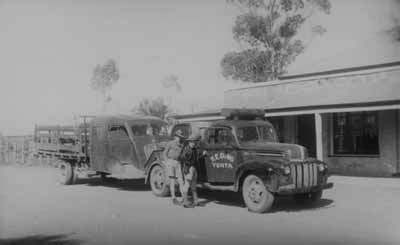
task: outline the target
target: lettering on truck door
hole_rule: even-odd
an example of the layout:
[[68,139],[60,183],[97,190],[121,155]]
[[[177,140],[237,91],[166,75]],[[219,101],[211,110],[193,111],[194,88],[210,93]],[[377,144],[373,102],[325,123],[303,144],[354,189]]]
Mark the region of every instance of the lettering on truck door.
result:
[[208,128],[205,134],[205,149],[207,152],[207,156],[205,160],[207,172],[207,176],[208,182],[232,183],[234,181],[234,177],[235,171],[237,167],[237,152],[232,144],[234,140],[233,136],[229,128]]

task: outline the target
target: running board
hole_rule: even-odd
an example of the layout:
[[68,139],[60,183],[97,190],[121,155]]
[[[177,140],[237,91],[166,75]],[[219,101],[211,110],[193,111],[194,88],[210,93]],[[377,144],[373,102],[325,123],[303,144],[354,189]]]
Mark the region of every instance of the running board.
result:
[[229,186],[213,185],[209,183],[201,183],[203,184],[198,184],[198,187],[203,188],[205,188],[213,190],[231,191],[235,191],[234,185]]

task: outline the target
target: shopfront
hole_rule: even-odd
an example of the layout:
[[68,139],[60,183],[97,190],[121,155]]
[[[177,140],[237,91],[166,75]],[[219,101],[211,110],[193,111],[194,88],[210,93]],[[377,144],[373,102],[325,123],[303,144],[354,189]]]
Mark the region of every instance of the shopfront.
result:
[[235,88],[225,92],[224,100],[224,107],[239,108],[265,108],[266,116],[275,126],[279,133],[279,138],[282,142],[295,143],[306,146],[309,150],[309,155],[315,157],[328,163],[332,172],[339,174],[367,176],[392,176],[400,172],[400,75],[400,62],[373,66],[352,68],[311,74],[283,77],[278,81],[257,84],[250,86]]
[[[367,176],[391,176],[400,174],[400,62],[350,68],[316,73],[282,77],[277,81],[254,84],[235,88],[225,91],[223,108],[261,108],[265,109],[267,119],[275,125],[280,142],[295,143],[307,147],[310,156],[315,157],[328,163],[332,172],[337,174]],[[187,115],[179,115],[175,119],[187,121],[216,120],[220,118],[219,110]]]

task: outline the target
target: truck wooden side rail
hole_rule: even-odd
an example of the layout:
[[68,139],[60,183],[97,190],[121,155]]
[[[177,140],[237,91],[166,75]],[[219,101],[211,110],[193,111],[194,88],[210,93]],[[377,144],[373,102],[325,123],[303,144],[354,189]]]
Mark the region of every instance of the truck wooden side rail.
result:
[[88,125],[85,123],[78,126],[73,126],[71,125],[67,126],[51,125],[45,126],[43,125],[39,126],[35,126],[34,135],[34,140],[36,151],[36,155],[59,158],[59,159],[72,160],[82,162],[89,162],[88,148],[89,140],[89,134]]

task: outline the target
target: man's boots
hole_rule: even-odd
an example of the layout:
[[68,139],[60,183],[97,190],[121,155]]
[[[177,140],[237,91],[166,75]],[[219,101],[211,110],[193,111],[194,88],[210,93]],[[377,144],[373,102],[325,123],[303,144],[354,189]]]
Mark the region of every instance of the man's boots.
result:
[[173,198],[172,201],[174,205],[178,206],[182,205],[182,202],[177,199],[178,198]]
[[186,193],[183,194],[183,206],[186,208],[192,208],[194,207],[193,203],[189,200],[187,191]]
[[197,194],[197,190],[192,190],[193,200],[193,204],[194,206],[198,206],[199,204],[198,195]]

